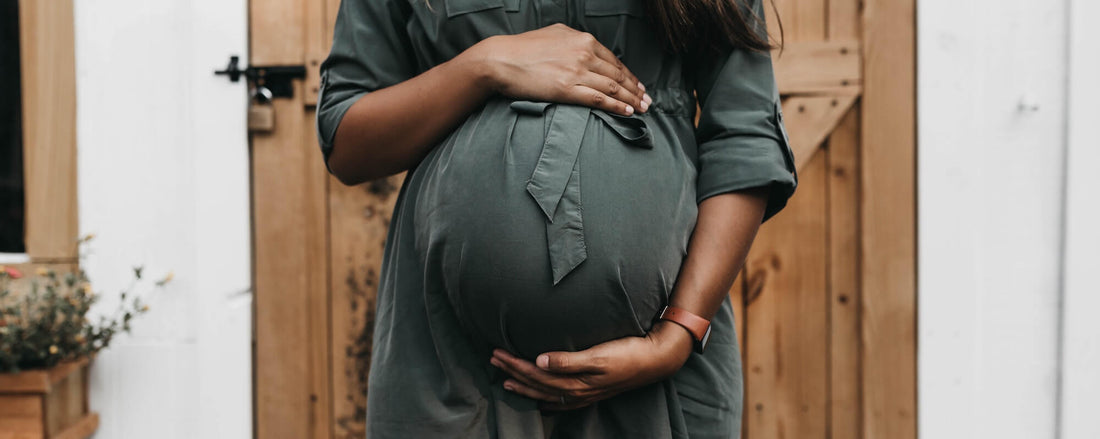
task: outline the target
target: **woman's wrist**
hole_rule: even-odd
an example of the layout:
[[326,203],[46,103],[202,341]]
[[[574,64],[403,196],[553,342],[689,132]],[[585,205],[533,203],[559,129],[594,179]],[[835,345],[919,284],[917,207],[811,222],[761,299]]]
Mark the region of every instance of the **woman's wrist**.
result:
[[685,328],[677,323],[666,320],[658,320],[650,330],[649,337],[656,345],[662,360],[662,368],[665,375],[670,375],[676,372],[687,360],[694,349],[694,339],[691,333]]
[[452,59],[459,68],[463,70],[473,86],[481,91],[482,95],[487,96],[495,93],[499,90],[500,84],[496,74],[493,58],[493,48],[499,36],[490,36],[475,44]]

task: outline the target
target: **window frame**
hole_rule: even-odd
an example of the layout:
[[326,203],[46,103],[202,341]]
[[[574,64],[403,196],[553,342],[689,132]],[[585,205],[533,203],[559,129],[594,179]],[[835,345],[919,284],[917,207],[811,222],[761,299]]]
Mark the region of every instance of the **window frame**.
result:
[[73,0],[19,0],[20,43],[25,211],[25,253],[0,253],[0,263],[22,269],[33,269],[38,267],[76,264],[78,259],[78,228],[76,126],[76,90]]

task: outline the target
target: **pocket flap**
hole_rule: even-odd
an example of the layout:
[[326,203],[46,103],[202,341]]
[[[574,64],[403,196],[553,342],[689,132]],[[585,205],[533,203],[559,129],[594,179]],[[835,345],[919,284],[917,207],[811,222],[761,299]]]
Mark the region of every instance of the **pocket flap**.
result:
[[504,5],[504,0],[445,0],[446,13],[448,18],[467,13],[503,7]]
[[644,0],[586,0],[585,7],[585,15],[590,16],[600,16],[629,15],[639,17],[644,16],[645,10],[645,5]]

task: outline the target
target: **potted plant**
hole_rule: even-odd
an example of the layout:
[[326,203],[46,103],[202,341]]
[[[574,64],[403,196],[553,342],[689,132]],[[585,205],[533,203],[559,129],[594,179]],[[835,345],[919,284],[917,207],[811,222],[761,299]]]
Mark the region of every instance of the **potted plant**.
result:
[[[109,344],[116,333],[129,331],[132,319],[149,309],[140,296],[132,292],[142,279],[142,267],[134,267],[134,279],[129,287],[121,292],[118,306],[113,312],[94,319],[87,314],[100,297],[94,292],[84,271],[80,267],[60,269],[42,267],[27,275],[12,267],[0,267],[0,437],[82,439],[91,435],[98,426],[98,415],[88,409],[88,368],[94,355]],[[155,282],[155,289],[161,288],[173,278],[170,274]],[[81,245],[91,239],[90,235],[80,240]]]

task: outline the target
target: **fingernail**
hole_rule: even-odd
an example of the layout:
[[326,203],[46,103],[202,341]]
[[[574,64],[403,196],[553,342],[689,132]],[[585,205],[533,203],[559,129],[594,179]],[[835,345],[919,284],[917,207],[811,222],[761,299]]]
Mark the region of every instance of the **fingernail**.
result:
[[536,363],[540,368],[544,369],[548,369],[549,367],[549,359],[548,355],[541,355],[536,358]]
[[652,99],[648,93],[644,93],[642,98],[644,102],[648,103],[652,103]]
[[649,103],[643,100],[640,104],[640,108],[643,112],[647,111],[649,107]]
[[634,113],[634,110],[632,106],[628,105],[627,105],[625,110],[628,115]]
[[644,92],[646,89],[644,85],[643,85],[640,80],[638,83],[638,88],[642,91]]
[[501,363],[495,358],[491,358],[490,361],[491,364],[496,367],[501,367]]

